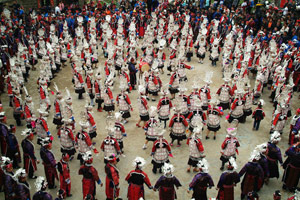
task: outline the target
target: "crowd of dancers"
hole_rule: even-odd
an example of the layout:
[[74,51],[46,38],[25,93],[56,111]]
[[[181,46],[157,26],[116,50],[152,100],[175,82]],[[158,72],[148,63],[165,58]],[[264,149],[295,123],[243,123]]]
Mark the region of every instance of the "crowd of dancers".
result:
[[[299,42],[296,35],[286,42],[282,36],[287,34],[286,27],[276,32],[269,32],[262,28],[258,30],[238,20],[239,14],[249,12],[243,3],[234,14],[223,3],[215,6],[220,15],[208,16],[206,12],[183,10],[185,6],[176,1],[173,8],[167,1],[162,3],[151,13],[146,10],[144,2],[136,2],[135,7],[127,12],[101,3],[84,5],[83,10],[75,7],[63,8],[54,14],[42,14],[33,10],[21,18],[5,7],[1,17],[1,75],[6,74],[1,84],[5,84],[9,102],[2,102],[0,110],[0,136],[1,152],[0,189],[4,194],[6,200],[31,200],[30,189],[27,178],[36,179],[35,185],[37,190],[32,199],[53,199],[46,189],[56,189],[55,180],[59,180],[58,200],[72,196],[69,163],[76,157],[81,165],[78,174],[82,176],[82,199],[96,199],[96,184],[103,185],[93,164],[93,154],[99,154],[94,141],[99,131],[108,133],[100,147],[104,154],[105,171],[106,175],[105,192],[107,200],[120,199],[119,171],[117,167],[124,150],[123,138],[127,136],[126,126],[133,110],[132,104],[136,104],[140,117],[135,127],[145,129],[145,143],[139,147],[146,151],[151,141],[152,173],[164,173],[153,186],[143,168],[146,159],[138,157],[133,161],[133,170],[124,179],[129,183],[127,198],[131,200],[144,199],[144,183],[148,188],[159,192],[159,199],[164,200],[176,199],[176,190],[183,185],[174,175],[174,166],[169,162],[174,144],[179,148],[186,139],[189,150],[189,155],[187,172],[198,172],[188,186],[188,192],[192,192],[192,198],[196,200],[208,199],[206,190],[215,186],[210,174],[202,139],[208,140],[211,136],[215,141],[221,126],[221,117],[226,113],[225,119],[228,123],[225,139],[221,146],[221,175],[217,185],[218,193],[216,200],[234,200],[234,188],[241,178],[241,198],[258,199],[258,192],[273,178],[279,178],[279,163],[284,169],[282,189],[296,193],[290,199],[300,198],[297,188],[300,174],[300,108],[292,110],[292,100],[298,100],[294,93],[299,90],[300,70],[300,61]],[[270,140],[255,147],[250,155],[249,160],[238,173],[236,162],[238,149],[241,145],[236,135],[248,118],[254,118],[253,130],[258,132],[261,121],[266,115],[263,109],[265,102],[262,98],[264,90],[271,90],[270,101],[274,108],[270,128]],[[194,70],[195,66],[188,65],[191,59],[196,57],[199,62],[199,67],[206,67],[203,61],[207,55],[210,59],[212,68],[219,66],[224,83],[218,87],[216,94],[211,94],[210,87],[214,73],[208,70],[205,75],[204,85],[200,85],[200,78],[190,79],[185,70]],[[55,77],[65,67],[71,67],[74,90],[85,107],[73,109],[70,88],[59,88],[55,82]],[[6,115],[2,108],[12,107],[13,115],[17,126],[27,126],[21,135],[25,137],[19,145],[16,135],[16,126],[6,124]],[[277,145],[290,122],[289,143],[290,147],[284,152],[287,159],[283,162],[281,151]],[[30,71],[39,70],[37,81],[38,92],[30,95],[26,87],[26,82],[34,77],[30,75]],[[96,103],[97,112],[107,112],[105,129],[97,127],[92,111]],[[36,150],[34,137],[40,147],[40,156],[45,172],[45,177],[38,177],[34,175],[40,160],[35,156]],[[57,160],[51,150],[53,143],[60,143],[62,158]],[[273,5],[266,5],[266,15],[272,15],[276,9]],[[39,109],[35,111],[32,96],[39,96]],[[56,124],[57,136],[49,131],[48,123]],[[132,102],[130,98],[131,93],[138,93],[138,102]],[[163,82],[160,77],[166,72],[169,77],[169,82]],[[275,191],[273,199],[281,199],[280,191]],[[53,122],[47,119],[51,110],[53,106]],[[74,112],[80,112],[81,119],[74,119]],[[157,102],[157,106],[149,106],[148,101]],[[49,101],[51,92],[55,97],[54,102]],[[280,15],[289,18],[288,10]],[[100,65],[99,59],[105,59],[104,66]],[[251,88],[251,78],[255,84]],[[193,91],[187,95],[188,88]],[[258,106],[252,111],[253,104]],[[23,159],[23,168],[19,167]],[[170,140],[165,135],[169,132]],[[113,91],[118,92],[114,98]],[[187,82],[192,87],[187,88]]]

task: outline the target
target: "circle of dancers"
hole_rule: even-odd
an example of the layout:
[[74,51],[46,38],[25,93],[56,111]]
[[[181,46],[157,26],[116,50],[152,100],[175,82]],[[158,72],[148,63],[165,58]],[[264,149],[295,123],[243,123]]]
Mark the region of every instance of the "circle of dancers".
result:
[[[143,129],[145,136],[145,143],[138,148],[145,150],[150,146],[152,172],[162,174],[153,186],[147,174],[143,169],[146,163],[145,159],[138,156],[132,161],[132,169],[125,178],[128,183],[128,200],[144,200],[145,188],[158,192],[159,199],[166,200],[177,199],[176,190],[184,186],[176,176],[175,168],[170,162],[177,157],[171,151],[175,148],[182,148],[183,142],[188,145],[187,173],[195,172],[195,176],[187,186],[187,191],[196,200],[208,199],[207,190],[215,186],[218,191],[216,199],[223,200],[235,200],[234,187],[241,181],[241,199],[257,199],[264,185],[279,178],[279,166],[283,166],[282,189],[295,193],[290,199],[299,199],[300,195],[297,190],[300,174],[300,108],[292,110],[292,101],[297,98],[294,93],[299,89],[300,71],[300,55],[297,37],[284,43],[280,38],[280,32],[269,33],[262,30],[257,31],[229,21],[227,15],[231,11],[226,8],[222,17],[211,19],[204,13],[200,16],[188,11],[177,10],[173,13],[166,10],[169,5],[168,0],[159,5],[154,12],[142,11],[145,5],[141,2],[137,2],[137,8],[127,13],[108,8],[102,13],[94,8],[101,10],[103,6],[100,2],[96,5],[92,4],[69,14],[72,20],[67,20],[66,16],[60,12],[47,17],[33,10],[27,16],[29,22],[14,20],[15,14],[5,7],[1,17],[1,70],[6,73],[5,80],[0,80],[5,84],[9,102],[2,101],[0,109],[0,140],[1,148],[0,191],[4,192],[5,200],[53,199],[48,190],[58,189],[57,200],[64,199],[72,196],[72,181],[69,163],[75,159],[81,164],[77,174],[82,176],[82,196],[76,199],[96,199],[97,184],[101,187],[105,184],[105,195],[107,200],[120,199],[120,182],[119,161],[125,158],[126,145],[123,138],[132,133],[126,132],[127,123],[132,124],[133,105],[137,106],[140,119],[136,121],[136,129]],[[263,107],[267,104],[263,99],[264,90],[271,90],[270,101],[274,108],[271,119],[269,140],[254,147],[246,164],[237,172],[238,149],[243,145],[238,139],[239,131],[248,118],[253,118],[253,131],[258,131],[262,120],[266,117]],[[216,185],[209,173],[209,164],[206,158],[203,140],[216,139],[223,119],[227,120],[226,135],[221,145],[220,160],[221,175]],[[103,152],[104,170],[106,176],[105,181],[101,180],[93,163],[94,155],[101,153],[97,150],[95,140],[99,132],[107,133],[99,148]],[[71,68],[73,88],[59,88],[54,79],[65,68]],[[15,125],[7,125],[7,115],[3,110],[12,110],[16,126],[26,126],[20,135],[24,137],[19,146]],[[210,89],[214,78],[214,71],[218,64],[224,81],[214,94]],[[288,143],[290,147],[284,152],[285,161],[278,145],[287,125],[290,125]],[[202,67],[209,67],[202,79],[189,77],[187,71]],[[106,127],[97,127],[94,116],[106,112]],[[82,108],[73,109],[71,91],[77,94],[80,101],[86,105]],[[37,84],[37,92],[27,90],[26,83],[34,78]],[[61,155],[58,159],[52,151],[52,143],[59,143]],[[35,179],[36,193],[31,196],[28,179]],[[52,122],[48,118],[51,111],[53,115],[52,123],[56,126],[57,133],[51,133],[48,124]],[[39,96],[39,108],[35,110],[32,96]],[[36,177],[35,173],[43,165],[45,176]],[[273,195],[273,199],[281,199],[281,193],[277,189]],[[164,83],[160,77],[166,72],[170,80]],[[193,59],[200,61],[197,67],[188,64]],[[137,101],[132,101],[130,93],[138,93]],[[205,66],[204,61],[206,55],[211,62],[211,66]],[[75,119],[74,112],[79,110],[81,119]],[[269,13],[275,8],[268,4],[266,9]],[[39,147],[40,160],[36,157],[37,149],[35,142]],[[31,70],[39,74],[38,78],[31,76]],[[105,61],[104,65],[99,64],[100,59]],[[204,81],[205,85],[200,85],[200,80]],[[98,113],[93,113],[95,105]],[[33,28],[29,30],[29,23]],[[253,105],[258,106],[252,110]],[[150,106],[157,102],[156,106]]]

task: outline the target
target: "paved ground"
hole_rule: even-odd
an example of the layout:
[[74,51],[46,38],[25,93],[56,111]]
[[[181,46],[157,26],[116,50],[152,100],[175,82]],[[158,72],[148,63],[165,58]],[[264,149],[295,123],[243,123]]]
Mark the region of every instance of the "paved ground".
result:
[[[138,95],[136,90],[129,95],[133,104],[133,111],[129,123],[124,126],[128,135],[124,140],[125,152],[126,157],[122,157],[118,165],[120,171],[121,197],[125,199],[127,194],[127,184],[124,179],[127,174],[132,168],[132,161],[137,155],[145,158],[147,162],[144,170],[149,176],[153,185],[160,176],[160,174],[154,174],[151,172],[152,166],[150,153],[152,148],[142,150],[145,137],[142,129],[135,126],[139,116],[136,104]],[[238,170],[240,170],[247,161],[251,152],[256,145],[268,141],[271,119],[271,115],[273,108],[269,101],[270,92],[266,89],[263,98],[267,104],[264,107],[266,114],[266,118],[262,121],[260,130],[256,132],[252,131],[252,118],[248,118],[245,124],[239,126],[237,136],[241,145],[237,158]],[[175,168],[174,174],[177,176],[183,186],[177,192],[178,200],[186,200],[191,198],[191,195],[186,192],[189,183],[195,174],[186,172],[188,157],[188,147],[184,141],[182,147],[172,147],[174,158],[170,159]],[[206,157],[210,165],[210,172],[216,185],[222,172],[219,170],[221,162],[219,159],[220,155],[220,147],[226,135],[225,129],[228,125],[223,116],[221,125],[222,127],[217,136],[217,140],[203,140]],[[198,64],[195,56],[189,64],[195,67],[195,69],[187,72],[189,79],[187,86],[190,94],[192,82],[195,77],[199,78],[201,86],[204,85],[205,72],[209,70],[214,72],[211,87],[211,93],[214,94],[219,86],[223,83],[221,72],[220,61],[216,67],[212,67],[207,54],[204,64]],[[57,83],[58,87],[65,93],[64,88],[67,86],[70,90],[73,97],[73,106],[77,123],[80,121],[80,113],[84,108],[85,100],[78,100],[71,82],[72,76],[69,63],[57,76],[53,81]],[[78,175],[79,161],[73,160],[70,164],[73,197],[69,199],[78,200],[82,198],[82,191],[81,176]],[[94,107],[94,115],[98,130],[98,136],[95,140],[98,151],[101,143],[106,134],[105,125],[106,112],[99,113]],[[280,179],[271,179],[269,185],[265,185],[259,193],[260,197],[265,200],[272,199],[272,195],[275,190],[280,189],[282,185],[281,178],[284,170],[280,169]],[[39,106],[39,99],[37,89],[36,81],[39,75],[37,71],[31,73],[30,81],[26,85],[29,92],[33,97],[36,110]],[[53,115],[52,109],[48,119],[48,123],[51,132],[54,137],[54,141],[53,150],[58,161],[60,158],[60,151],[59,142],[56,136],[56,131],[55,127],[52,123]],[[104,165],[103,160],[103,153],[102,152],[94,157],[94,165],[98,171],[102,181],[105,181]],[[12,109],[8,107],[8,99],[7,95],[0,96],[8,118],[8,124],[15,123],[12,114]],[[287,141],[288,137],[289,127],[287,125],[279,145],[283,153],[288,147]],[[145,197],[150,200],[158,199],[158,194],[145,188]],[[97,186],[97,199],[105,199],[105,194],[104,187]],[[299,105],[298,94],[292,99],[293,111]],[[217,189],[213,188],[208,191],[208,197],[216,197],[217,193]],[[17,127],[17,136],[20,143],[22,139],[20,132],[26,127]],[[43,165],[39,163],[37,175],[44,175]],[[239,199],[240,193],[240,184],[238,184],[235,190],[236,199]],[[163,83],[169,82],[169,77],[166,73],[161,76]],[[101,53],[99,67],[103,68],[105,61]],[[119,89],[119,81],[117,80],[114,91],[114,98]],[[31,187],[31,195],[35,192],[33,180],[29,180]],[[286,192],[282,192],[283,200],[293,194]],[[35,145],[37,157],[39,157],[39,146]],[[52,195],[56,196],[56,190],[50,190]],[[51,102],[53,103],[54,96],[50,94]],[[157,105],[157,102],[149,102],[150,105]],[[4,199],[3,193],[0,193],[0,199]],[[253,77],[251,77],[252,87],[254,86]],[[165,136],[169,141],[168,132]],[[77,125],[76,130],[78,131],[80,127]],[[87,94],[83,96],[87,99]],[[226,116],[228,111],[226,111],[224,116]],[[52,84],[51,89],[54,90]]]

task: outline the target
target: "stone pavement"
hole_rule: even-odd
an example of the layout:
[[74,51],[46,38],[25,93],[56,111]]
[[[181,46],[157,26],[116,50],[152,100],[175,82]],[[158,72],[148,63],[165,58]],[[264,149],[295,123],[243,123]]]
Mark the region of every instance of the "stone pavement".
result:
[[[151,142],[146,150],[141,150],[145,139],[143,128],[137,128],[135,125],[139,117],[137,103],[138,92],[135,90],[129,94],[133,107],[132,115],[125,127],[128,136],[124,140],[124,145],[125,157],[121,157],[117,166],[120,171],[120,193],[122,198],[126,199],[128,183],[124,180],[129,171],[133,169],[132,165],[132,161],[136,156],[140,156],[146,159],[147,163],[144,170],[148,174],[153,186],[161,174],[153,174],[150,154],[151,150]],[[252,131],[253,120],[250,116],[244,124],[240,124],[238,130],[237,136],[241,145],[237,158],[238,172],[248,160],[250,153],[256,145],[268,141],[271,124],[271,116],[273,111],[273,107],[269,100],[270,91],[266,88],[264,92],[263,97],[266,103],[264,107],[266,118],[262,121],[261,126],[259,131]],[[183,186],[177,192],[177,196],[179,200],[186,200],[191,198],[191,194],[187,194],[188,185],[195,174],[186,172],[189,151],[185,141],[181,147],[172,146],[172,152],[175,158],[170,158],[171,163],[174,165],[175,169],[174,175],[180,180]],[[210,165],[210,173],[214,181],[216,186],[222,171],[219,170],[221,164],[220,157],[220,148],[226,134],[225,129],[229,124],[224,120],[228,112],[226,110],[221,120],[221,129],[217,135],[217,139],[202,140],[204,146],[206,157]],[[209,53],[207,53],[204,64],[199,64],[197,59],[194,55],[191,62],[187,64],[194,66],[195,70],[187,70],[187,76],[189,80],[186,86],[188,90],[186,94],[190,93],[194,78],[200,79],[200,86],[204,85],[205,72],[209,70],[214,72],[211,87],[211,94],[215,94],[220,85],[223,83],[220,62],[218,62],[217,67],[212,67],[209,58]],[[64,88],[68,87],[73,98],[73,107],[77,124],[76,131],[80,128],[78,124],[81,118],[80,113],[84,108],[88,95],[85,94],[83,100],[78,100],[72,82],[72,74],[69,62],[52,81],[56,83],[61,91],[66,94]],[[79,161],[74,159],[70,164],[72,188],[71,192],[74,196],[68,199],[77,200],[82,199],[82,189],[81,176],[78,175]],[[106,116],[108,115],[104,112],[99,113],[94,106],[94,111],[93,115],[97,125],[98,136],[94,140],[99,151],[102,140],[107,134],[105,128]],[[271,179],[268,185],[265,185],[259,193],[261,199],[265,200],[272,199],[272,195],[275,190],[281,189],[282,185],[281,178],[284,170],[280,169],[280,179]],[[30,80],[26,85],[30,95],[32,95],[36,110],[39,106],[39,99],[36,81],[39,75],[38,71],[30,71]],[[61,156],[59,141],[56,134],[57,131],[52,122],[53,116],[53,105],[48,120],[50,131],[54,137],[53,151],[58,162]],[[94,165],[98,172],[103,183],[105,179],[103,157],[103,151],[94,156]],[[2,95],[1,98],[8,120],[8,124],[15,123],[12,113],[12,109],[8,105],[8,95]],[[288,147],[288,140],[289,126],[287,124],[279,146],[283,154]],[[158,193],[149,190],[145,187],[145,195],[146,199],[151,200],[158,199]],[[97,185],[97,198],[100,200],[105,199],[105,188]],[[300,106],[297,93],[292,100],[292,114],[294,114],[295,109]],[[104,72],[103,68],[105,60],[101,50],[99,66],[102,71],[104,81]],[[25,125],[18,127],[16,134],[20,143],[23,138],[20,134],[23,129],[25,129]],[[208,197],[216,197],[217,193],[216,187],[208,190]],[[160,76],[164,84],[170,81],[165,68],[165,74]],[[39,164],[36,175],[45,175],[42,164]],[[240,183],[235,189],[235,199],[240,199]],[[115,98],[119,89],[119,82],[117,78],[113,92]],[[29,180],[31,187],[31,196],[35,193],[34,180]],[[282,199],[289,197],[292,193],[282,191]],[[35,144],[37,158],[39,158],[39,146]],[[55,198],[57,190],[55,189],[49,191]],[[254,85],[254,77],[250,76],[252,89]],[[156,106],[158,102],[149,101],[149,106],[153,105]],[[167,131],[165,138],[170,141],[169,133]],[[53,103],[54,95],[50,95],[52,105]],[[3,193],[0,193],[0,199],[4,199]],[[50,88],[54,92],[53,83]],[[58,182],[55,183],[59,186]],[[206,126],[204,132],[206,132]]]

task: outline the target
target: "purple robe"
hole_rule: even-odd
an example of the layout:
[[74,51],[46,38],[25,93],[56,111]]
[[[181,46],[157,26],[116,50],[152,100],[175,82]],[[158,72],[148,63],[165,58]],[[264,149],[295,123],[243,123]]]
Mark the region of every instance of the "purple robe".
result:
[[2,155],[6,155],[7,147],[7,143],[6,139],[8,134],[8,127],[4,124],[0,122],[0,139],[1,151]]
[[43,162],[45,173],[47,181],[49,184],[49,188],[53,187],[55,183],[55,177],[58,181],[58,175],[56,169],[56,161],[54,156],[52,152],[44,147],[42,147],[40,151],[40,156]]
[[[24,139],[21,143],[21,144],[23,151],[24,169],[25,169],[27,174],[28,174],[31,167],[32,167],[33,171],[35,171],[37,170],[36,161],[37,160],[35,156],[34,146],[33,145],[28,139]],[[30,173],[29,175],[31,175]]]
[[243,195],[247,195],[250,192],[254,191],[258,192],[260,189],[262,185],[262,183],[264,179],[264,173],[262,168],[259,163],[255,162],[248,162],[248,163],[244,165],[244,166],[239,173],[240,177],[242,177],[245,173],[245,175],[241,184],[241,188],[242,192]]
[[279,172],[278,165],[278,161],[279,161],[281,165],[283,162],[282,160],[282,156],[280,148],[275,145],[275,144],[268,142],[268,153],[267,158],[268,162],[268,166],[270,173],[269,178],[273,178],[274,177],[279,178]]
[[174,185],[175,186],[178,188],[178,187],[182,186],[178,179],[174,176],[171,177],[161,176],[157,181],[154,187],[155,189],[159,190],[159,200],[172,200],[176,199],[176,193]]
[[32,199],[30,197],[30,187],[28,183],[26,182],[17,182],[16,191],[16,196],[18,200],[28,200]]
[[192,197],[196,200],[207,200],[207,187],[211,188],[212,187],[214,186],[214,183],[210,175],[207,173],[206,173],[201,172],[194,176],[194,177],[192,181],[189,185],[189,190],[193,189],[193,193]]
[[13,196],[15,191],[14,190],[16,182],[15,181],[13,177],[14,176],[13,172],[4,172],[4,192],[5,200],[10,200],[14,199],[11,197]]
[[265,178],[269,177],[270,174],[268,165],[268,161],[266,157],[267,156],[261,155],[261,157],[259,161],[258,162],[262,168],[264,172],[264,176]]
[[38,191],[40,192],[35,193],[33,196],[32,200],[52,200],[52,196],[48,193],[43,191]]
[[289,148],[285,153],[288,157],[285,162],[283,166],[285,170],[283,175],[282,180],[287,188],[288,189],[293,190],[297,188],[300,176],[300,152],[299,152],[295,149],[297,148],[293,146]]
[[234,187],[239,181],[240,183],[240,178],[238,173],[234,171],[226,171],[221,174],[217,187],[219,188],[218,195],[218,199],[221,200],[234,200]]

